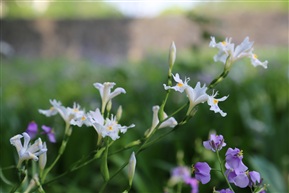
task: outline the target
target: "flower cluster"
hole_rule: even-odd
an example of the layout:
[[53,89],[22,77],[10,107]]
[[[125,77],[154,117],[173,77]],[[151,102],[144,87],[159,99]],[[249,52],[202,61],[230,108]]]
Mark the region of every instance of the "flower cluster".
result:
[[190,103],[187,113],[188,114],[190,114],[194,107],[199,104],[202,103],[206,102],[210,106],[210,110],[214,111],[215,113],[219,113],[224,117],[228,114],[224,112],[218,106],[219,101],[223,101],[227,99],[228,97],[229,96],[225,96],[219,99],[215,98],[217,96],[218,92],[211,94],[213,95],[208,95],[206,92],[208,88],[207,88],[205,84],[201,87],[201,83],[199,81],[194,88],[189,85],[188,84],[188,83],[190,79],[186,77],[184,82],[180,77],[178,73],[177,74],[172,76],[177,84],[174,86],[168,86],[164,84],[164,88],[167,90],[172,89],[181,93],[185,91]]
[[[43,132],[40,133],[43,134],[47,135],[48,139],[51,143],[56,143],[56,140],[54,131],[51,127],[44,125],[41,126],[41,127],[43,131]],[[33,121],[29,123],[27,128],[26,131],[26,132],[32,139],[35,138],[38,132],[38,126],[36,122]]]
[[232,38],[226,38],[225,41],[216,43],[215,37],[211,37],[211,41],[209,45],[211,47],[215,47],[219,49],[219,50],[218,54],[214,56],[214,60],[215,62],[219,61],[225,64],[226,64],[227,60],[231,63],[244,57],[250,58],[251,62],[254,67],[259,66],[263,66],[261,67],[267,68],[268,61],[261,62],[257,57],[257,55],[253,53],[253,42],[250,42],[248,37],[245,38],[242,43],[235,47],[233,42],[232,44],[231,42]]
[[226,161],[225,166],[227,170],[226,169],[226,174],[230,183],[234,183],[237,187],[244,188],[248,186],[251,187],[255,186],[261,182],[261,178],[259,173],[255,171],[247,171],[248,167],[244,165],[242,161],[243,157],[242,151],[241,151],[237,148],[233,149],[229,148],[226,153]]
[[[249,186],[251,188],[257,188],[260,190],[265,191],[261,184],[261,178],[259,173],[255,171],[248,171],[248,167],[243,163],[242,158],[243,160],[243,155],[242,151],[237,148],[231,149],[233,148],[228,148],[228,149],[225,155],[226,156],[226,160],[225,167],[226,168],[225,175],[229,182],[232,183],[241,188],[245,188]],[[218,158],[219,160],[219,155],[218,153],[226,144],[222,135],[211,134],[209,139],[208,141],[204,141],[203,144],[205,148],[214,151],[212,152],[217,152]],[[230,189],[223,190],[225,189],[218,191],[215,192],[224,193],[229,193],[234,192]],[[202,172],[206,172],[209,170],[207,169],[202,169]],[[203,176],[202,180],[206,179]],[[219,162],[221,163],[220,159]]]

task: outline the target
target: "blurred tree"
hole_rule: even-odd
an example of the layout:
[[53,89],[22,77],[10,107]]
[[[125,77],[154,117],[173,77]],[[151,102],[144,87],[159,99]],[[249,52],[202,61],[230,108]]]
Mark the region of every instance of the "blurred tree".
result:
[[90,18],[118,18],[122,17],[122,13],[112,6],[107,3],[101,1],[93,2],[87,2],[83,1],[75,2],[66,2],[62,1],[58,2],[54,1],[55,2],[44,1],[38,2],[40,1],[20,1],[13,0],[9,1],[4,1],[2,5],[2,11],[1,15],[3,18],[14,19],[27,19],[46,18],[57,19]]

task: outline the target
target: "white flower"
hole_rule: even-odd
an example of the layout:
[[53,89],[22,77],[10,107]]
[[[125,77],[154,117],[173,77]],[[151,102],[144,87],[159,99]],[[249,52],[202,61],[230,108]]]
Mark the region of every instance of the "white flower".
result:
[[219,49],[219,53],[213,57],[215,62],[220,61],[224,63],[226,63],[226,61],[227,57],[233,53],[234,48],[234,44],[231,43],[232,38],[226,38],[226,40],[222,42],[216,43],[215,38],[216,37],[211,37],[211,41],[209,45],[209,47],[215,47]]
[[134,127],[135,125],[133,124],[129,126],[121,126],[121,125],[117,123],[115,115],[114,117],[112,114],[110,119],[108,118],[104,119],[100,112],[100,111],[98,108],[94,111],[90,111],[87,115],[87,117],[91,123],[92,126],[94,127],[98,134],[99,135],[103,137],[109,136],[112,140],[115,140],[119,138],[119,133],[124,133],[126,132],[128,128]]
[[106,106],[109,101],[113,98],[122,93],[126,93],[126,92],[123,88],[117,87],[112,93],[111,90],[115,85],[115,83],[113,82],[106,82],[102,84],[100,83],[95,83],[93,84],[95,88],[97,88],[99,90],[102,100],[102,113],[103,113]]
[[[46,152],[47,150],[46,146],[43,145],[41,139],[39,138],[31,145],[29,144],[30,140],[30,136],[25,132],[21,135],[19,134],[11,138],[10,141],[11,144],[16,147],[19,158],[18,164],[17,167],[20,167],[21,163],[25,160],[34,159],[32,160],[36,161],[38,160],[38,156]],[[22,146],[21,140],[24,136],[24,142]]]
[[224,63],[225,64],[228,57],[229,57],[231,63],[241,58],[246,57],[250,58],[251,60],[252,65],[255,67],[259,65],[265,67],[263,68],[267,68],[267,61],[263,62],[261,62],[258,60],[256,55],[252,53],[253,51],[253,43],[255,42],[250,42],[248,37],[245,38],[242,43],[234,48],[234,44],[230,42],[232,38],[226,38],[226,40],[222,42],[216,43],[215,38],[211,36],[211,41],[209,45],[211,47],[215,47],[219,49],[219,50],[218,54],[214,56],[214,60],[215,62],[220,61]]
[[207,88],[205,84],[204,83],[203,87],[200,86],[200,82],[198,82],[195,87],[195,88],[190,87],[190,86],[186,88],[186,91],[185,89],[188,98],[189,98],[190,103],[189,108],[187,114],[190,114],[192,110],[197,104],[206,102],[208,99],[208,95],[206,93]]
[[65,122],[71,124],[75,125],[79,125],[77,121],[77,120],[81,119],[84,115],[84,111],[82,110],[80,110],[80,105],[76,103],[74,103],[72,108],[62,106],[61,102],[59,102],[55,100],[50,100],[50,102],[52,106],[50,109],[46,110],[39,110],[39,113],[43,114],[49,117],[58,113],[59,113]]
[[180,78],[179,74],[177,72],[175,76],[173,75],[172,75],[175,81],[176,82],[178,83],[174,86],[173,87],[169,86],[166,86],[164,83],[164,89],[166,90],[170,89],[174,89],[174,90],[182,93],[188,86],[188,84],[187,84],[190,79],[189,78],[185,78],[185,81],[182,81]]
[[229,96],[225,96],[219,99],[214,98],[218,93],[217,91],[214,95],[214,93],[210,96],[208,98],[207,102],[210,107],[210,110],[214,111],[215,113],[219,113],[222,114],[220,115],[224,117],[228,114],[226,113],[225,113],[219,108],[218,103],[219,101],[223,101],[227,99],[228,97]]
[[267,60],[263,62],[260,61],[257,57],[257,55],[252,53],[251,56],[251,62],[254,67],[259,66],[261,66],[265,68],[266,70],[268,62]]

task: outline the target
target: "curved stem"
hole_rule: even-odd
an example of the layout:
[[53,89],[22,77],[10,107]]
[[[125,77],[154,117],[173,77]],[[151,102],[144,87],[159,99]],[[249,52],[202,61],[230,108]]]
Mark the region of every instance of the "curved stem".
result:
[[218,149],[216,152],[218,161],[220,166],[221,172],[226,181],[227,184],[230,189],[234,192],[234,191],[228,180],[227,176],[225,174],[224,168],[221,161],[219,154],[219,153]]

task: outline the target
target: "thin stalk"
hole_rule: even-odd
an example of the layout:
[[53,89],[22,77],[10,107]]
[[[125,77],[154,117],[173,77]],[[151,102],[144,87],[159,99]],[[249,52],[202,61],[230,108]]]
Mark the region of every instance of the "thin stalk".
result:
[[66,148],[66,146],[68,142],[69,138],[71,134],[71,130],[70,125],[69,123],[66,123],[65,132],[64,137],[57,156],[51,165],[43,172],[43,176],[40,176],[42,182],[44,182],[48,173],[51,171],[58,161],[64,152]]
[[221,161],[219,154],[219,153],[218,149],[216,152],[218,161],[220,166],[221,172],[226,181],[227,184],[230,189],[234,192],[234,191],[228,180],[227,176],[225,174],[224,168]]

